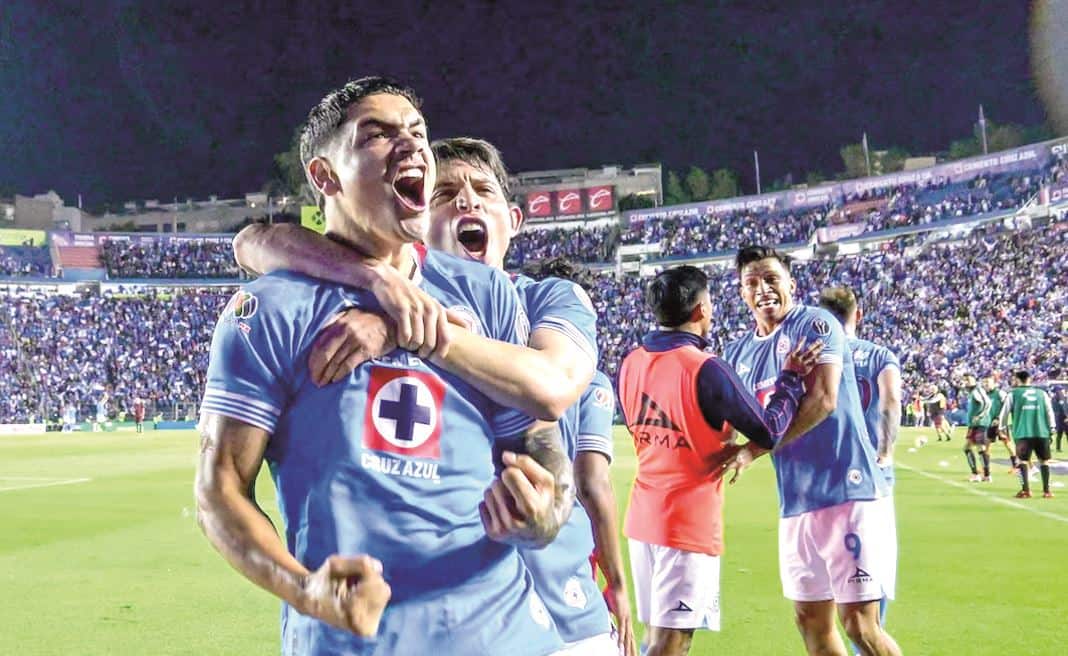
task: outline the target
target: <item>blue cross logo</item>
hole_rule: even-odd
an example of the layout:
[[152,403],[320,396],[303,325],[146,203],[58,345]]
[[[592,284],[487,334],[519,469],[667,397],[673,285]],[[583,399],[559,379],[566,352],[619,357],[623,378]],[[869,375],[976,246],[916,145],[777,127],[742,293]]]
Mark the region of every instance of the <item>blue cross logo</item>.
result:
[[384,399],[381,401],[379,415],[384,418],[394,420],[396,424],[395,440],[410,442],[414,439],[413,435],[415,424],[431,425],[431,407],[418,404],[418,386],[408,383],[401,383],[401,389],[398,401],[392,401]]

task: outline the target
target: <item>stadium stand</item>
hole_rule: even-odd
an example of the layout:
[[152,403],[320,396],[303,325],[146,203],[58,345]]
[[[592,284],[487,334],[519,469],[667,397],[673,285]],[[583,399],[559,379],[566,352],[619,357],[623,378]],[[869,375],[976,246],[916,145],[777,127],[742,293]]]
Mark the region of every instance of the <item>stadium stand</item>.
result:
[[240,278],[240,270],[234,260],[232,246],[229,241],[202,241],[194,240],[172,241],[158,241],[143,243],[113,240],[102,240],[100,249],[101,259],[111,279],[127,279]]
[[27,286],[5,295],[0,322],[0,423],[33,423],[58,420],[64,404],[75,404],[79,417],[90,417],[95,401],[107,392],[112,410],[131,409],[136,395],[147,400],[149,416],[160,414],[170,418],[194,412],[202,392],[212,329],[232,289],[167,289],[134,295],[98,294],[74,295],[47,293]]
[[526,262],[542,259],[561,256],[578,262],[591,263],[608,261],[613,257],[618,240],[619,228],[615,225],[601,225],[587,228],[583,227],[530,229],[522,232],[513,239],[511,247],[506,257],[505,266],[510,269],[520,269]]
[[[752,328],[728,255],[743,243],[787,244],[791,250],[808,249],[814,231],[835,223],[863,224],[864,246],[839,257],[837,247],[795,266],[799,300],[814,304],[822,286],[849,284],[861,297],[866,314],[862,335],[894,348],[904,365],[906,398],[923,383],[935,382],[948,391],[961,369],[1006,375],[1012,367],[1029,367],[1039,380],[1054,369],[1066,367],[1068,333],[1068,225],[1059,209],[1036,229],[1023,222],[1010,231],[1001,218],[1040,195],[1048,206],[1068,200],[1068,178],[1062,145],[1041,168],[980,175],[962,181],[927,177],[915,184],[874,186],[861,179],[834,204],[818,199],[815,207],[767,209],[734,200],[730,210],[704,214],[664,212],[666,217],[634,221],[624,230],[613,224],[528,229],[514,240],[507,264],[512,270],[531,260],[562,255],[588,264],[613,261],[618,245],[659,242],[661,249],[641,264],[645,273],[688,255],[708,264],[719,253],[719,265],[707,265],[719,316],[710,335],[715,349]],[[194,415],[200,398],[212,328],[242,274],[233,261],[229,235],[84,234],[51,233],[48,247],[0,245],[0,276],[8,279],[0,322],[0,424],[56,421],[67,403],[77,405],[80,418],[88,416],[95,402],[107,392],[112,413],[130,409],[135,395],[148,400],[148,413],[173,419]],[[621,269],[596,274],[590,293],[599,317],[600,368],[613,377],[622,358],[651,326],[642,301],[643,278]],[[102,282],[43,285],[24,281],[51,275],[54,261],[57,268],[107,269],[108,291],[133,283],[125,292],[100,291]]]
[[52,275],[52,264],[49,252],[46,247],[30,246],[0,246],[0,276],[17,278],[22,277],[47,277]]

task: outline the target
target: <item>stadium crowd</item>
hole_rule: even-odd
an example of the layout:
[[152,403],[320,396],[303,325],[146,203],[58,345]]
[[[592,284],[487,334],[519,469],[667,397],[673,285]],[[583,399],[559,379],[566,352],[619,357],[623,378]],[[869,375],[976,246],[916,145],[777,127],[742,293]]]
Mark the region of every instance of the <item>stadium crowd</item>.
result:
[[616,225],[600,225],[589,227],[526,229],[514,238],[505,259],[505,267],[511,269],[518,269],[530,261],[555,257],[564,257],[579,262],[589,263],[609,261],[614,256],[619,230]]
[[66,404],[75,404],[80,419],[95,414],[95,403],[107,393],[111,417],[122,411],[131,412],[135,396],[146,400],[150,415],[161,413],[172,419],[175,412],[192,413],[201,399],[212,329],[231,292],[221,290],[197,289],[136,295],[72,296],[26,291],[4,297],[0,342],[0,423],[24,423],[58,418]]
[[155,241],[147,244],[116,240],[106,240],[101,243],[101,258],[111,278],[238,278],[242,274],[234,260],[231,242],[190,240],[172,241]]
[[[950,393],[963,370],[1006,376],[1012,367],[1027,367],[1041,376],[1053,368],[1065,368],[1068,338],[1068,224],[1064,223],[1022,232],[978,233],[958,243],[924,243],[924,237],[899,238],[879,251],[833,260],[816,260],[795,265],[799,299],[814,305],[822,286],[848,284],[859,294],[865,313],[861,334],[896,350],[903,364],[906,396],[932,381]],[[128,409],[137,395],[162,414],[194,406],[200,399],[211,331],[230,290],[196,290],[153,294],[73,297],[32,292],[5,298],[0,343],[0,423],[23,422],[44,415],[55,418],[67,401],[77,403],[82,417],[106,390],[114,411]],[[600,367],[614,378],[621,359],[651,326],[642,299],[643,279],[604,273],[595,277],[590,293],[599,317]],[[738,294],[734,269],[709,267],[711,286],[719,315],[710,337],[718,351],[725,343],[751,329],[751,320]],[[174,277],[193,274],[176,271]]]
[[9,277],[47,277],[52,275],[52,264],[48,249],[43,247],[27,246],[0,246],[0,276]]

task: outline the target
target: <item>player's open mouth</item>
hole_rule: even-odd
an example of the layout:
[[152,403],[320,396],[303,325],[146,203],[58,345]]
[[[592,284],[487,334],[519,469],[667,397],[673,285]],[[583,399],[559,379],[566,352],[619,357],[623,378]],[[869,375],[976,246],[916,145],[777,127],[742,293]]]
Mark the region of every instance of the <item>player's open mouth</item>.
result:
[[426,210],[427,206],[425,187],[425,168],[421,166],[407,165],[401,165],[392,181],[392,186],[395,197],[404,208],[412,213],[420,213]]
[[779,299],[776,297],[764,297],[756,300],[756,307],[759,309],[778,308],[780,305]]
[[488,233],[485,222],[475,217],[463,217],[456,225],[456,239],[468,254],[475,259],[481,259],[485,254],[488,241]]

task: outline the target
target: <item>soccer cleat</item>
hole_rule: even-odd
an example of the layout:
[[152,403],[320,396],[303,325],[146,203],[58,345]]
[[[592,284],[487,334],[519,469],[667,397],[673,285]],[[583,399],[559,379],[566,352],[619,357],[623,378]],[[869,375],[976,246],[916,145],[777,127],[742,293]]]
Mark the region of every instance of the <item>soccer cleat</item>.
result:
[[987,475],[982,477],[981,482],[987,483],[992,482],[992,480],[991,476]]
[[969,477],[969,482],[976,483],[981,481],[982,479],[980,475],[978,474],[974,474]]
[[1045,491],[1043,494],[1043,498],[1053,498],[1054,494],[1050,491]]
[[1026,490],[1020,490],[1015,496],[1015,498],[1021,498],[1019,499],[1028,498],[1032,498],[1031,492]]

